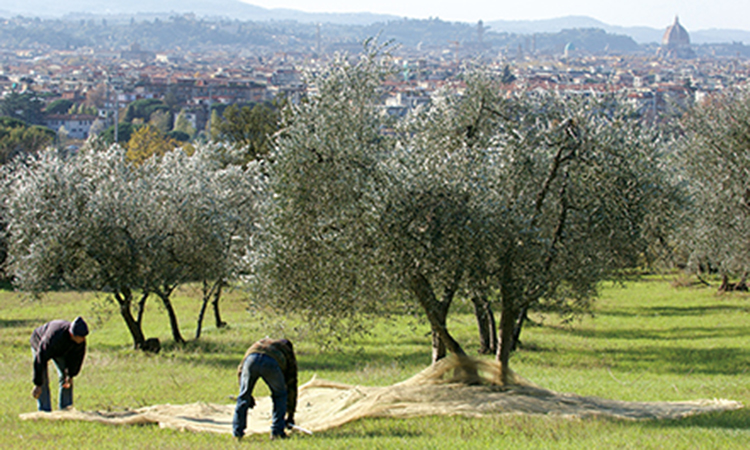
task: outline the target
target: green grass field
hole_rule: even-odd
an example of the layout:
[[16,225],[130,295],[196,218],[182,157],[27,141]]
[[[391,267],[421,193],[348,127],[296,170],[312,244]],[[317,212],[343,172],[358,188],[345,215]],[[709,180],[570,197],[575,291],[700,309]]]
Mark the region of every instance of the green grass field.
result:
[[[14,292],[0,291],[0,449],[66,448],[111,449],[300,448],[311,449],[472,448],[575,449],[744,449],[750,445],[750,414],[747,409],[692,417],[684,420],[636,422],[599,419],[574,419],[517,415],[480,418],[428,417],[404,420],[386,419],[361,420],[311,437],[296,435],[284,442],[268,442],[268,435],[252,436],[237,444],[230,436],[162,430],[155,426],[116,427],[82,422],[29,422],[19,420],[18,414],[36,410],[32,397],[30,337],[33,328],[49,320],[84,315],[92,327],[84,369],[76,380],[75,407],[81,410],[118,410],[162,403],[229,402],[228,396],[236,393],[236,367],[247,346],[260,337],[286,335],[296,342],[302,384],[314,376],[351,384],[388,385],[408,378],[430,364],[429,325],[410,316],[372,321],[372,333],[324,350],[307,338],[305,331],[271,317],[250,313],[240,292],[224,297],[222,313],[231,326],[217,330],[208,320],[201,339],[176,348],[172,343],[165,311],[151,299],[146,311],[144,332],[162,339],[163,351],[156,356],[133,351],[123,321],[102,294],[54,293],[37,302]],[[645,401],[669,401],[722,398],[750,404],[750,295],[737,293],[716,295],[716,288],[675,287],[666,279],[655,277],[621,286],[605,285],[591,315],[564,325],[557,316],[532,316],[536,325],[527,327],[522,337],[524,348],[512,357],[512,367],[522,376],[548,389],[622,400]],[[470,305],[456,303],[448,326],[470,354],[476,354],[478,338]],[[175,304],[185,338],[194,335],[200,293],[188,289],[180,291]],[[256,396],[268,395],[264,383],[259,383]],[[55,405],[57,389],[53,382],[52,392]]]

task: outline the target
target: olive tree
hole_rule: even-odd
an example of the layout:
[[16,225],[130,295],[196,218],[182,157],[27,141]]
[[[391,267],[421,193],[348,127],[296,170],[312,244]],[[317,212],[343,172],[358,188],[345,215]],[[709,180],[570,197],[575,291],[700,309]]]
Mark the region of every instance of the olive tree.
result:
[[[269,159],[273,163],[270,175],[273,197],[270,232],[272,246],[269,276],[278,304],[289,309],[307,311],[309,320],[335,324],[358,313],[377,310],[384,301],[407,294],[416,299],[430,323],[433,335],[433,360],[441,359],[447,349],[462,356],[466,353],[448,330],[446,322],[449,307],[465,276],[470,248],[482,245],[472,239],[478,235],[467,232],[475,206],[467,190],[471,171],[481,169],[482,162],[472,156],[451,154],[456,148],[438,148],[396,136],[421,136],[417,122],[424,126],[428,119],[400,126],[387,114],[380,101],[382,80],[389,74],[386,62],[371,54],[352,65],[342,58],[313,82],[317,94],[307,102],[291,107],[278,138],[276,150]],[[355,328],[363,325],[354,320]]]
[[681,234],[683,244],[689,253],[691,266],[695,269],[709,265],[719,271],[724,279],[721,289],[730,289],[728,279],[730,275],[741,275],[743,285],[750,265],[750,182],[750,94],[746,88],[730,91],[697,105],[686,114],[680,126],[683,134],[679,148],[680,164],[684,169],[684,179],[690,190],[691,205],[687,210],[686,225]]
[[[45,152],[34,158],[29,158],[9,169],[4,200],[7,209],[9,240],[9,267],[19,288],[38,293],[61,287],[105,290],[111,292],[137,348],[145,341],[142,330],[142,316],[148,291],[136,301],[134,292],[142,288],[144,267],[139,257],[140,237],[138,210],[140,200],[136,186],[137,176],[125,162],[124,153],[119,147],[112,147],[103,152],[86,152],[69,159],[61,158],[56,152]],[[133,316],[133,310],[137,305],[137,314]]]
[[[331,329],[362,312],[374,311],[392,292],[387,286],[392,278],[380,260],[381,234],[377,222],[387,181],[381,163],[391,147],[391,138],[381,132],[388,121],[379,105],[378,89],[386,70],[373,58],[365,58],[353,67],[343,58],[333,64],[324,75],[314,80],[313,97],[296,105],[290,104],[285,111],[275,147],[268,158],[270,193],[267,204],[265,234],[258,266],[259,274],[254,278],[264,290],[262,296],[271,300],[279,308],[305,313],[310,324]],[[358,329],[362,325],[355,320],[347,322]]]
[[261,193],[261,182],[258,163],[250,162],[245,169],[232,165],[223,166],[217,155],[224,152],[216,146],[200,147],[196,155],[188,156],[182,152],[171,152],[160,158],[153,158],[143,168],[142,182],[148,184],[143,190],[151,193],[145,205],[149,227],[148,245],[144,251],[151,266],[146,286],[161,299],[169,315],[174,339],[178,342],[182,341],[176,316],[169,297],[179,285],[191,281],[204,282],[204,293],[196,331],[196,338],[200,337],[202,322],[208,300],[213,296],[217,326],[222,326],[217,303],[221,287],[238,278],[244,269],[245,259],[258,222],[257,202]]
[[[451,297],[463,283],[478,310],[487,308],[487,292],[498,291],[501,303],[500,342],[497,356],[505,369],[529,308],[544,308],[566,313],[586,308],[600,280],[646,261],[651,242],[666,237],[671,225],[669,213],[678,194],[664,165],[659,130],[647,127],[620,98],[585,99],[566,98],[553,94],[524,94],[501,99],[494,83],[485,73],[467,73],[466,87],[460,95],[447,92],[406,126],[394,156],[393,197],[401,212],[393,216],[387,207],[384,217],[393,224],[390,254],[399,254],[412,278],[413,290],[425,310],[437,316],[431,323],[443,328]],[[461,354],[461,350],[444,331],[432,328],[450,351]],[[434,342],[435,357],[443,356],[440,342]],[[430,291],[441,293],[440,301]]]
[[587,307],[589,301],[596,296],[598,283],[605,278],[618,275],[618,270],[643,264],[652,242],[664,238],[670,230],[670,211],[678,195],[664,163],[662,142],[658,130],[647,127],[620,98],[582,99],[559,97],[553,94],[522,96],[509,101],[487,102],[480,93],[480,106],[474,107],[475,117],[495,117],[495,123],[487,122],[495,144],[485,148],[493,155],[496,185],[491,190],[494,197],[488,204],[494,204],[497,209],[493,217],[504,224],[488,274],[489,284],[499,290],[501,299],[500,342],[497,357],[503,368],[503,382],[507,382],[509,357],[517,339],[528,307],[545,307],[564,312]]
[[142,322],[147,297],[156,294],[167,309],[175,342],[183,340],[170,296],[178,285],[185,282],[219,279],[227,280],[236,275],[255,223],[256,178],[236,167],[222,168],[211,158],[211,149],[203,149],[191,157],[177,151],[136,166],[128,162],[123,149],[114,146],[97,151],[88,150],[66,159],[53,152],[45,152],[37,158],[30,158],[7,171],[4,200],[8,223],[10,269],[20,289],[41,292],[55,288],[95,289],[112,292],[137,349],[145,343]]
[[341,59],[311,81],[317,95],[288,111],[273,152],[270,262],[268,266],[271,291],[281,306],[307,311],[311,318],[336,320],[376,307],[383,301],[408,294],[418,302],[429,321],[433,335],[433,359],[441,359],[446,350],[461,356],[466,352],[448,330],[446,318],[453,298],[464,288],[479,306],[487,307],[488,292],[499,292],[501,307],[499,359],[506,370],[519,321],[529,307],[545,305],[571,309],[583,305],[596,294],[597,283],[620,268],[635,265],[648,248],[649,238],[660,233],[672,190],[659,151],[661,144],[658,134],[646,127],[620,99],[577,99],[528,93],[504,99],[490,77],[479,72],[468,73],[459,89],[447,90],[436,96],[432,105],[397,123],[385,114],[380,102],[387,61],[372,53],[353,64]]

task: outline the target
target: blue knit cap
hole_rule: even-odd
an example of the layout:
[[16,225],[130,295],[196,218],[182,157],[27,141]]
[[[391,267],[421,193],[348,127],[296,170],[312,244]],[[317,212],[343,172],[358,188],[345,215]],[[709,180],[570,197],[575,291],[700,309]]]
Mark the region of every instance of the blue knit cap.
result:
[[89,332],[88,327],[86,323],[83,318],[79,316],[75,318],[71,325],[71,331],[73,335],[83,337],[87,336],[88,332]]

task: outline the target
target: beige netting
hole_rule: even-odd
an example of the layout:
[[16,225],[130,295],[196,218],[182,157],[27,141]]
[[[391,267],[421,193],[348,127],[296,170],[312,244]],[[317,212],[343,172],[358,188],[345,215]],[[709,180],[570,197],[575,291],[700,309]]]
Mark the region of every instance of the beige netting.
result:
[[[323,431],[365,417],[410,417],[430,415],[450,415],[481,416],[495,414],[541,414],[576,417],[604,416],[625,419],[675,419],[706,412],[737,409],[743,407],[739,402],[724,400],[703,400],[680,402],[626,402],[558,393],[543,389],[511,373],[512,386],[499,386],[499,366],[491,361],[449,357],[428,368],[406,381],[387,387],[352,386],[314,378],[300,387],[296,418],[298,425],[312,431]],[[21,419],[74,420],[94,421],[111,424],[142,424],[153,423],[165,428],[222,433],[230,433],[234,405],[195,403],[182,405],[159,405],[118,412],[81,412],[73,409],[49,413],[35,412],[20,415]],[[247,433],[268,433],[271,419],[271,399],[257,398],[257,406],[249,412]]]

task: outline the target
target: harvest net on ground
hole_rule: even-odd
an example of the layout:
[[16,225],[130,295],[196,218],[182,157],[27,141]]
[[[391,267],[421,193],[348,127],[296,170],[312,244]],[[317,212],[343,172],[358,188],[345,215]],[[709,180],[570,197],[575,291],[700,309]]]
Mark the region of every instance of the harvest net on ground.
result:
[[[677,419],[708,412],[738,409],[743,406],[738,402],[726,400],[702,400],[678,402],[629,402],[559,393],[541,388],[512,373],[513,385],[503,386],[498,382],[500,370],[497,362],[470,358],[448,357],[429,367],[406,381],[385,387],[371,387],[347,385],[314,378],[300,387],[296,417],[297,424],[313,432],[330,429],[361,418],[370,417],[394,417],[403,418],[431,415],[460,415],[476,417],[499,414],[532,414],[574,417],[589,417],[596,416],[635,420],[660,419]],[[36,412],[19,415],[23,420],[80,420],[122,425],[133,424],[157,424],[161,427],[202,432],[230,433],[234,404],[191,403],[180,405],[164,404],[123,411],[79,411],[72,409],[50,413]],[[268,433],[271,419],[271,398],[257,398],[257,405],[248,415],[248,427],[245,433]]]

